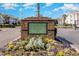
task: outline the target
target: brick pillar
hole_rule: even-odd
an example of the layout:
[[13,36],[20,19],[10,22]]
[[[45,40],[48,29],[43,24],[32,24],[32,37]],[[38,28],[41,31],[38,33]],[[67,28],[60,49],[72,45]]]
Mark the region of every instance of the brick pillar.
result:
[[28,31],[21,31],[21,39],[23,40],[27,39],[28,35]]

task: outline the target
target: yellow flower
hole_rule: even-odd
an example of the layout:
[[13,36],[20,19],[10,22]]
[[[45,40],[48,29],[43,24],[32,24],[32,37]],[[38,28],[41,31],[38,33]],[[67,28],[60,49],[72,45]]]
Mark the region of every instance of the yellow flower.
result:
[[57,56],[64,56],[64,52],[62,51],[58,51]]
[[49,40],[49,38],[47,36],[45,39]]
[[14,48],[14,44],[13,41],[10,41],[8,44],[8,48],[11,48],[9,49]]
[[52,52],[47,52],[48,56],[52,56]]
[[51,48],[55,48],[55,46],[51,46]]
[[47,51],[49,51],[54,48],[57,48],[55,46],[51,46],[49,47],[48,47]]
[[51,47],[49,47],[48,46],[47,51],[50,51]]
[[8,48],[14,48],[14,45],[8,45]]
[[53,43],[57,42],[53,39],[46,37],[45,39],[44,37],[44,42],[49,43]]
[[48,42],[49,42],[53,41],[49,39]]

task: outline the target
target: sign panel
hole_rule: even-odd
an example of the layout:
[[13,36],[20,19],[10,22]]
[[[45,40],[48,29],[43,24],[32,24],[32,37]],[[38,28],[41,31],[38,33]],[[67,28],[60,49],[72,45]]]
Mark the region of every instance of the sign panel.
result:
[[29,30],[28,28],[29,35],[30,34],[47,34],[48,28],[47,29],[48,25],[47,27],[48,23],[46,22],[29,22],[28,25]]

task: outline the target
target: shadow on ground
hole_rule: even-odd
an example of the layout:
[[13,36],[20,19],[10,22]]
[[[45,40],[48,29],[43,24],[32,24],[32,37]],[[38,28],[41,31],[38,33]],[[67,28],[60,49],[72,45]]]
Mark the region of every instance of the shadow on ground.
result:
[[73,44],[73,43],[69,41],[62,37],[58,36],[54,39],[60,42],[66,44],[70,44],[68,45],[72,44]]

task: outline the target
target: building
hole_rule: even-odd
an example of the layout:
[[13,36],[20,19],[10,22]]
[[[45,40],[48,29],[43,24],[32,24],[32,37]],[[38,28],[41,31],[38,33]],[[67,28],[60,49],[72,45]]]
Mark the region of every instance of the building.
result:
[[0,25],[4,24],[4,19],[0,14]]
[[10,17],[8,20],[8,21],[10,25],[17,24],[17,19],[15,18]]
[[64,16],[63,14],[61,18],[58,18],[58,24],[61,25],[65,25],[65,21],[67,16],[65,13]]
[[63,19],[61,18],[59,19],[58,20],[58,25],[63,25],[64,23]]
[[71,12],[73,13],[68,13],[66,17],[65,22],[67,24],[73,24],[71,25],[76,24],[77,27],[79,27],[79,12]]
[[18,24],[19,22],[17,18],[16,17],[3,14],[0,14],[0,24],[7,24],[11,25],[14,24]]

